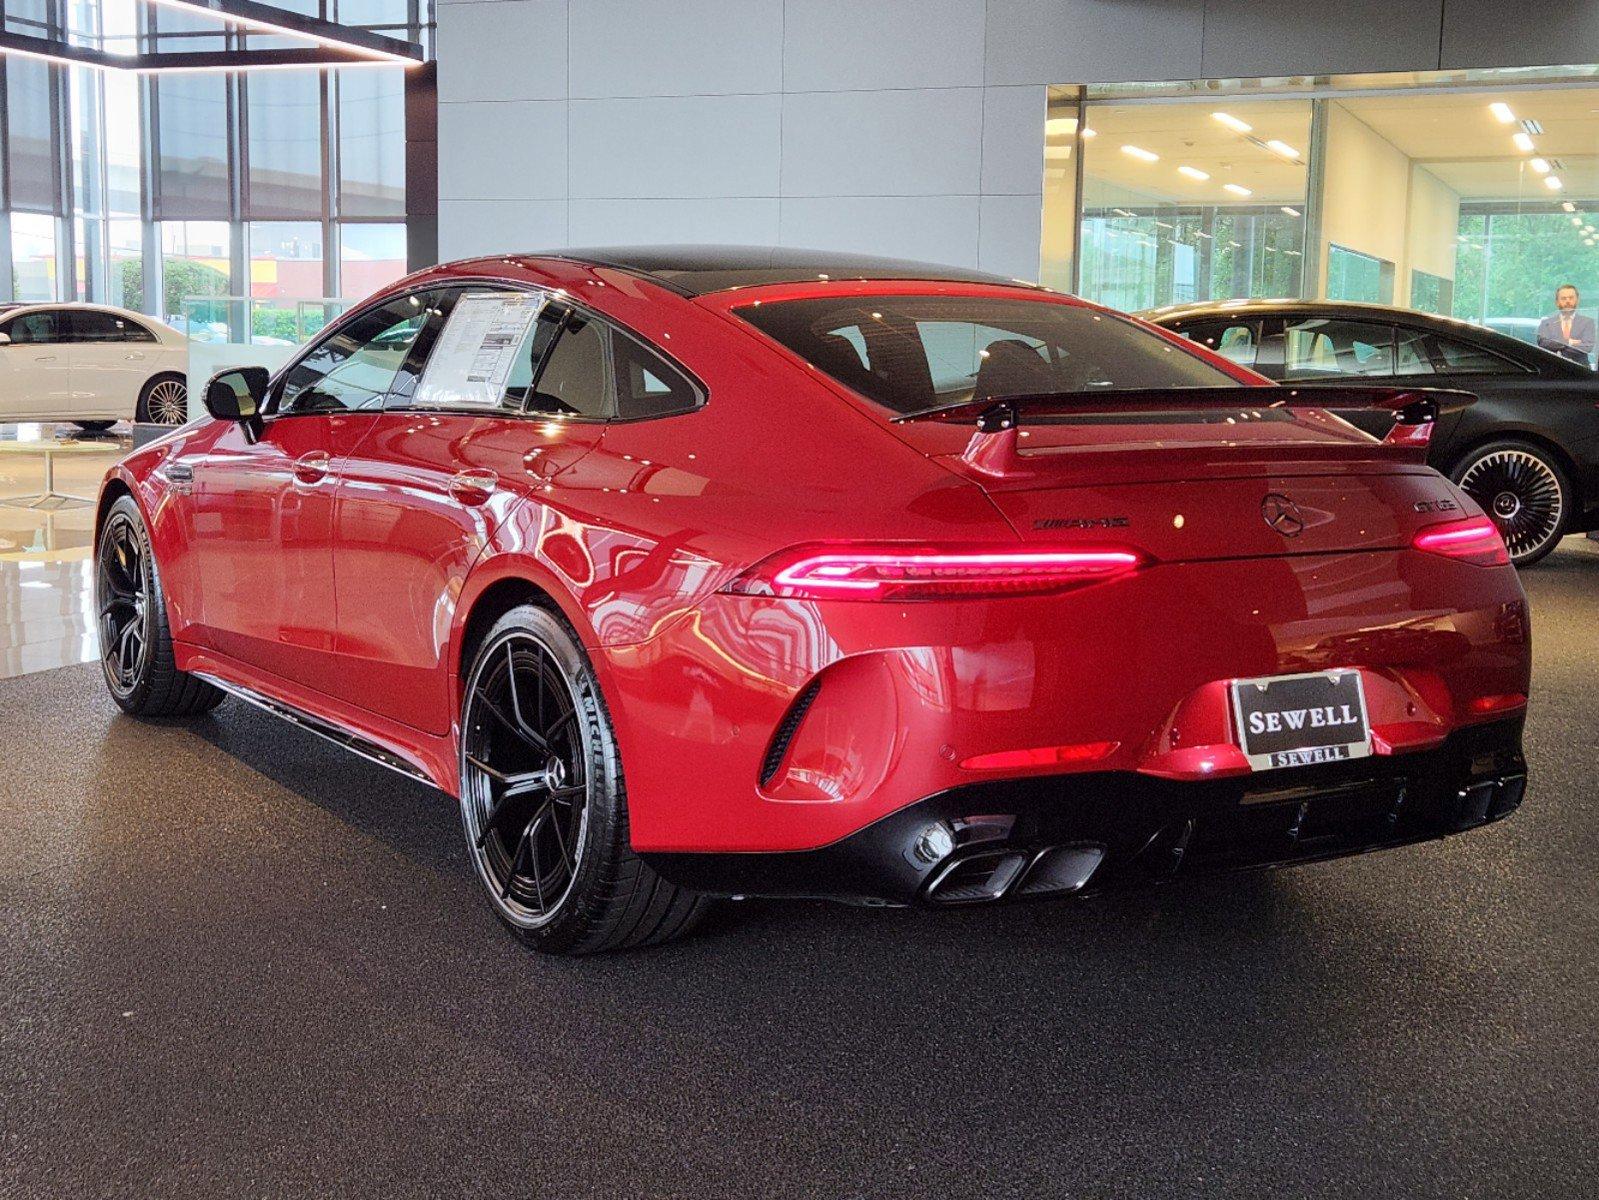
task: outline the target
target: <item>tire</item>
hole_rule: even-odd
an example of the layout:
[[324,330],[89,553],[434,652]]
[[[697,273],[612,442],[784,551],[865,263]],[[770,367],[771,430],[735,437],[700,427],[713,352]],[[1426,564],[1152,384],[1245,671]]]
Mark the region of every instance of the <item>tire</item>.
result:
[[136,406],[135,419],[139,422],[174,427],[184,425],[188,420],[187,380],[179,374],[163,374],[154,377],[147,382],[141,392]]
[[125,712],[142,717],[176,717],[197,715],[211,710],[226,696],[221,690],[176,667],[160,576],[140,510],[130,496],[122,496],[112,505],[103,522],[96,548],[96,598],[102,670],[113,699]]
[[1499,528],[1516,567],[1531,566],[1552,551],[1564,535],[1574,511],[1574,491],[1564,468],[1550,451],[1539,444],[1507,438],[1473,448],[1450,470],[1450,478],[1478,503]]
[[468,853],[496,915],[522,942],[544,953],[574,955],[664,943],[689,931],[709,902],[662,879],[631,850],[625,782],[612,722],[590,665],[575,635],[560,618],[541,608],[526,604],[509,611],[484,635],[467,672],[461,723],[461,811]]
[[79,429],[91,433],[102,433],[110,429],[116,422],[101,419],[96,421],[77,421],[72,423]]

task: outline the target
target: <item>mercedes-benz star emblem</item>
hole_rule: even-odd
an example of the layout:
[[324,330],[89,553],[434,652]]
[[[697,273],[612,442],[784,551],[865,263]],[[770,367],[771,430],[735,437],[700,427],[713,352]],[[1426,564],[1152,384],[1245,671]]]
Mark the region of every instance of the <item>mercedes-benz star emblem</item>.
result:
[[1286,496],[1276,493],[1268,493],[1261,502],[1261,511],[1266,524],[1284,537],[1295,537],[1304,529],[1306,522],[1298,506]]

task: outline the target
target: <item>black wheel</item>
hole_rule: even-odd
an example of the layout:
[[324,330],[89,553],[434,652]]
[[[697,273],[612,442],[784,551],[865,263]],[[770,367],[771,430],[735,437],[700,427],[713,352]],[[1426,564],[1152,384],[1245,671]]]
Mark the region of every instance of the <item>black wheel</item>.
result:
[[125,495],[114,503],[103,523],[96,554],[96,591],[102,667],[111,696],[127,712],[145,717],[196,715],[214,708],[225,696],[219,689],[176,668],[159,575],[141,513],[132,498]]
[[1507,440],[1488,443],[1471,451],[1451,472],[1451,477],[1494,521],[1505,540],[1513,563],[1518,567],[1529,566],[1549,553],[1559,543],[1572,510],[1572,488],[1563,469],[1547,450],[1530,442]]
[[73,423],[81,430],[92,433],[102,433],[110,429],[116,423],[112,421],[78,421]]
[[687,932],[707,902],[666,882],[638,858],[630,848],[625,786],[611,722],[584,652],[570,629],[549,611],[524,605],[504,615],[481,641],[467,676],[461,728],[461,805],[469,855],[498,917],[524,941],[543,952],[574,954],[660,943]]
[[140,395],[136,411],[136,418],[139,422],[171,426],[181,426],[189,420],[188,407],[187,383],[183,376],[174,374],[159,375],[148,381]]

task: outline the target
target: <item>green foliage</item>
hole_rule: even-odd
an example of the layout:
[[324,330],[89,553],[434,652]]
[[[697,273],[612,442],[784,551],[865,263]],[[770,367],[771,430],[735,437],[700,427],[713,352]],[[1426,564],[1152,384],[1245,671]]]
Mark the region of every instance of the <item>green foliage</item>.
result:
[[[163,262],[164,286],[163,302],[158,316],[183,315],[183,298],[196,295],[225,296],[229,288],[226,274],[207,264],[183,259],[169,258]],[[143,259],[131,258],[120,262],[123,307],[144,311],[144,289]],[[208,318],[204,313],[196,314],[199,319],[226,319],[225,306],[218,304],[219,314],[213,318]]]
[[[1539,317],[1554,312],[1554,292],[1561,283],[1575,283],[1583,294],[1583,309],[1590,311],[1599,296],[1599,249],[1585,244],[1570,214],[1463,213],[1460,220],[1453,315],[1470,320],[1504,316]],[[1579,213],[1579,219],[1592,225],[1593,217]]]

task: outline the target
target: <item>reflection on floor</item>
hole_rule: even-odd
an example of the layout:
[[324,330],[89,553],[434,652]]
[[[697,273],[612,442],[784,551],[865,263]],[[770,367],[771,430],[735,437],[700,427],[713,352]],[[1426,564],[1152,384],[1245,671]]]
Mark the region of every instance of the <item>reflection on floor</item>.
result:
[[132,446],[124,426],[104,434],[87,435],[69,425],[0,425],[0,678],[93,660],[97,656],[92,569],[93,506],[62,497],[93,497],[108,469]]

